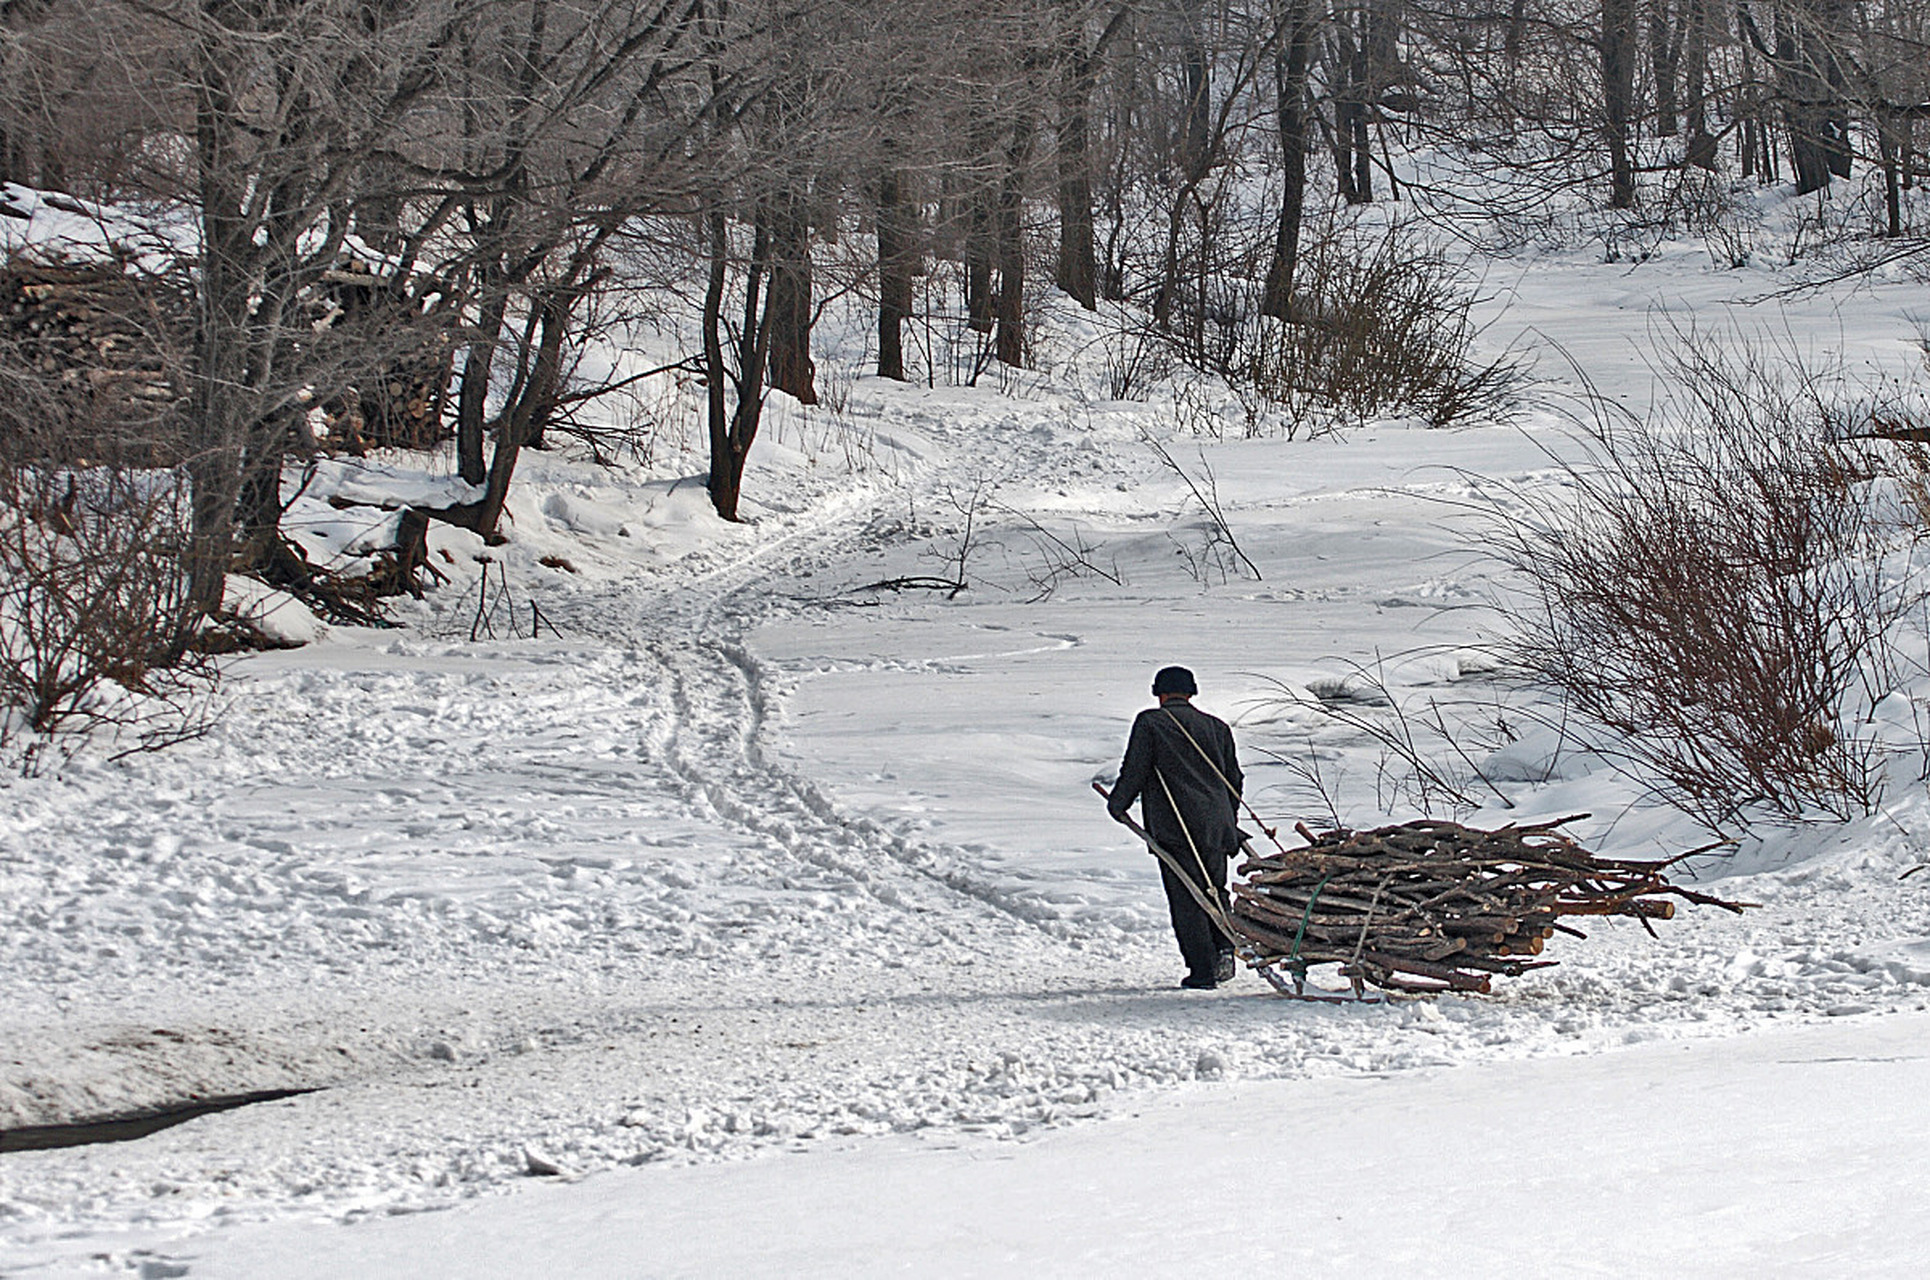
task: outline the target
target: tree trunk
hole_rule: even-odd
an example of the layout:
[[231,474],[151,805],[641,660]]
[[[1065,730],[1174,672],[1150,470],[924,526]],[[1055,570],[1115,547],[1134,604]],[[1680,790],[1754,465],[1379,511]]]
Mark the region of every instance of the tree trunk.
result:
[[731,473],[728,487],[730,498],[727,520],[740,521],[739,506],[743,476],[750,450],[759,429],[764,405],[771,313],[767,297],[760,314],[759,301],[760,283],[768,271],[769,238],[760,224],[755,236],[747,283],[742,336],[738,344],[738,374],[736,380],[736,398],[731,415],[728,456]]
[[555,410],[561,386],[562,352],[574,300],[568,292],[552,291],[544,295],[538,305],[538,330],[537,349],[531,372],[498,427],[497,438],[474,527],[485,539],[496,540],[501,516],[521,450],[537,441]]
[[1518,70],[1524,45],[1527,0],[1511,0],[1503,41],[1503,56],[1508,66],[1508,83],[1511,89],[1515,82],[1515,75]]
[[[1096,311],[1097,287],[1096,239],[1092,205],[1092,186],[1089,174],[1085,172],[1085,120],[1081,119],[1073,127],[1080,135],[1076,161],[1066,160],[1065,152],[1067,129],[1061,128],[1061,178],[1059,187],[1060,233],[1056,284],[1088,311]],[[1069,172],[1067,166],[1077,164],[1078,172]]]
[[[1395,5],[1388,0],[1368,0],[1362,10],[1362,29],[1357,57],[1359,61],[1357,80],[1360,109],[1355,118],[1354,160],[1356,171],[1355,185],[1363,203],[1374,200],[1373,157],[1373,137],[1381,121],[1382,101],[1396,57],[1399,23]],[[1391,198],[1399,199],[1398,186],[1390,166],[1388,173]]]
[[1102,295],[1109,301],[1124,301],[1126,294],[1125,255],[1123,248],[1126,228],[1125,195],[1130,180],[1129,167],[1131,149],[1124,141],[1133,132],[1139,104],[1139,74],[1133,60],[1127,60],[1122,72],[1124,82],[1110,95],[1109,126],[1112,140],[1113,162],[1108,166],[1104,193],[1108,227],[1100,286]]
[[710,462],[708,489],[716,511],[727,520],[735,520],[741,469],[730,466],[726,387],[727,375],[721,337],[722,308],[727,277],[728,230],[724,212],[713,209],[708,216],[709,246],[709,267],[702,313],[702,324]]
[[1273,254],[1267,275],[1261,309],[1263,314],[1286,320],[1292,320],[1292,285],[1296,270],[1305,199],[1308,110],[1307,95],[1315,30],[1310,0],[1289,0],[1284,18],[1283,42],[1275,63],[1276,120],[1282,163],[1283,197]]
[[1017,119],[1006,157],[1006,171],[999,195],[996,230],[999,277],[996,320],[995,355],[1000,362],[1012,367],[1022,367],[1024,352],[1024,251],[1022,218],[1026,171],[1029,165],[1036,125],[1028,113]]
[[[1739,42],[1742,86],[1746,86],[1746,99],[1738,102],[1737,114],[1741,124],[1742,171],[1745,176],[1754,176],[1761,186],[1778,181],[1773,132],[1768,118],[1770,98],[1765,77],[1778,66],[1776,51],[1761,35],[1750,9],[1744,7],[1737,10],[1739,30],[1743,38]],[[1767,70],[1759,73],[1756,66],[1758,57],[1767,65]]]
[[1096,310],[1097,276],[1092,180],[1090,169],[1090,102],[1094,87],[1095,56],[1086,50],[1081,0],[1062,0],[1065,10],[1061,57],[1061,86],[1057,134],[1059,239],[1055,284],[1089,311]]
[[792,191],[783,191],[771,200],[771,269],[767,305],[770,314],[769,385],[809,405],[818,403],[814,383],[814,365],[810,353],[813,316],[813,288],[809,224],[803,199]]
[[1211,71],[1204,36],[1205,15],[1202,0],[1183,0],[1182,24],[1180,36],[1184,97],[1181,127],[1180,167],[1185,178],[1194,183],[1203,180],[1210,165]]
[[1174,306],[1179,287],[1180,247],[1187,201],[1193,185],[1188,183],[1174,198],[1169,214],[1160,273],[1151,306],[1151,316],[1155,329],[1164,334],[1172,334]]
[[[199,68],[203,89],[197,97],[196,128],[197,185],[202,243],[190,400],[195,436],[187,467],[192,488],[190,541],[187,557],[189,608],[183,622],[186,630],[220,607],[232,555],[234,523],[244,445],[253,416],[248,358],[254,289],[255,225],[240,212],[248,207],[245,165],[239,160],[245,146],[232,125],[238,111],[227,89],[231,82],[223,61],[204,49]],[[184,634],[177,643],[184,648],[192,636]]]
[[478,486],[486,480],[485,435],[488,391],[496,343],[503,321],[507,302],[499,296],[487,306],[477,330],[479,336],[467,349],[459,385],[456,434],[458,476],[467,483]]
[[[770,266],[771,244],[767,214],[760,210],[747,276],[735,374],[726,366],[720,331],[728,255],[727,224],[721,211],[711,212],[711,261],[703,319],[708,386],[708,408],[711,448],[708,488],[715,510],[726,520],[738,522],[743,472],[761,420],[772,314],[768,299],[761,295],[761,283]],[[734,383],[736,403],[726,406],[725,382]]]
[[1852,150],[1846,81],[1838,43],[1849,38],[1849,16],[1845,0],[1818,0],[1815,6],[1815,18],[1806,31],[1807,58],[1824,83],[1824,102],[1819,112],[1827,167],[1832,176],[1846,178],[1852,176]]
[[1679,109],[1677,94],[1678,72],[1682,43],[1682,20],[1671,23],[1670,0],[1649,0],[1648,22],[1649,58],[1654,87],[1657,136],[1674,137],[1678,133]]
[[234,518],[238,539],[238,559],[254,571],[269,570],[264,579],[278,585],[301,585],[308,575],[304,560],[288,548],[278,528],[283,513],[280,491],[282,473],[291,445],[295,443],[299,413],[288,410],[276,420],[255,426],[241,465]]
[[877,226],[879,285],[878,335],[878,376],[904,382],[905,378],[902,343],[903,324],[911,316],[914,266],[909,210],[903,198],[902,178],[896,170],[887,169],[878,182]]
[[1635,0],[1603,0],[1600,50],[1604,109],[1605,137],[1609,153],[1611,175],[1610,208],[1631,209],[1635,202],[1635,176],[1631,145],[1634,87],[1634,48]]
[[1895,125],[1895,113],[1883,107],[1879,111],[1877,120],[1880,161],[1884,177],[1886,221],[1885,238],[1899,238],[1903,233],[1900,154],[1902,150]]
[[1367,58],[1365,46],[1354,26],[1360,15],[1356,9],[1335,14],[1334,26],[1337,52],[1334,70],[1333,102],[1334,126],[1333,146],[1339,195],[1350,205],[1368,203],[1372,201],[1371,158],[1368,154],[1366,96]]
[[1838,11],[1832,3],[1812,3],[1777,12],[1772,48],[1766,52],[1776,71],[1777,85],[1789,138],[1797,195],[1805,195],[1826,189],[1834,176],[1846,176],[1850,173],[1847,111],[1842,100],[1840,70],[1831,45]]
[[1686,117],[1687,141],[1684,155],[1689,164],[1715,173],[1719,167],[1716,139],[1708,131],[1707,90],[1709,47],[1709,23],[1708,0],[1688,0],[1684,20]]
[[1819,97],[1820,84],[1798,66],[1793,40],[1786,44],[1778,40],[1778,65],[1787,68],[1783,77],[1785,88],[1784,116],[1789,135],[1790,157],[1795,174],[1795,193],[1800,196],[1827,189],[1832,180],[1832,166],[1826,139],[1826,126]]
[[996,214],[989,206],[992,201],[985,183],[976,183],[969,195],[965,283],[968,326],[972,331],[983,334],[992,332],[995,319],[995,305],[992,284]]

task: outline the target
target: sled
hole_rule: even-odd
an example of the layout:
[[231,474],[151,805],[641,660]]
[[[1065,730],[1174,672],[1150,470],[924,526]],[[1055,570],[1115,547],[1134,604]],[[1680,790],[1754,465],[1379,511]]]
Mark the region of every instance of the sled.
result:
[[[1304,966],[1296,966],[1264,954],[1258,942],[1216,902],[1211,901],[1188,874],[1183,864],[1176,856],[1159,844],[1141,824],[1127,814],[1117,819],[1142,840],[1153,855],[1175,874],[1200,906],[1234,942],[1234,954],[1250,970],[1260,975],[1279,997],[1310,1003],[1337,1004],[1377,1004],[1386,1002],[1386,997],[1378,994],[1368,995],[1360,977],[1352,978],[1352,992],[1309,991],[1306,986]],[[1091,788],[1103,798],[1109,800],[1111,792],[1096,780]],[[1284,965],[1290,972],[1284,978],[1277,970]]]

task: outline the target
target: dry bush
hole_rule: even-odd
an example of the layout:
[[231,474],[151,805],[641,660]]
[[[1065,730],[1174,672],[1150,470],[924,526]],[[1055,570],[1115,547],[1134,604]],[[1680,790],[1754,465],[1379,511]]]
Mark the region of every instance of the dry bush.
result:
[[1555,459],[1570,483],[1556,496],[1521,495],[1499,524],[1499,554],[1528,580],[1530,603],[1514,608],[1515,656],[1528,671],[1560,689],[1574,710],[1611,732],[1616,755],[1669,801],[1714,827],[1748,826],[1752,819],[1843,818],[1868,811],[1878,797],[1883,746],[1855,724],[1897,682],[1898,623],[1918,609],[1924,593],[1890,561],[1910,522],[1887,477],[1896,450],[1867,438],[1876,414],[1837,399],[1841,371],[1806,367],[1784,351],[1677,330],[1668,367],[1672,390],[1646,419],[1634,420],[1596,396],[1594,416],[1577,435],[1580,458]]
[[101,467],[85,469],[0,467],[0,745],[12,746],[24,730],[32,732],[24,757],[30,765],[49,734],[109,727],[126,733],[132,749],[162,744],[198,730],[213,670],[182,644],[195,620],[182,567],[189,527],[189,488],[178,472]]
[[1168,342],[1145,320],[1134,313],[1121,311],[1119,321],[1100,339],[1107,398],[1116,401],[1146,401],[1153,388],[1171,377],[1176,363]]
[[1664,176],[1661,200],[1665,221],[1701,238],[1713,265],[1720,270],[1739,270],[1749,266],[1757,255],[1765,234],[1762,209],[1745,195],[1749,189],[1726,176],[1689,165]]
[[[1261,677],[1275,691],[1254,700],[1254,705],[1276,711],[1306,709],[1318,714],[1356,743],[1371,746],[1375,756],[1373,779],[1375,809],[1388,815],[1406,807],[1424,815],[1464,816],[1482,807],[1514,808],[1514,803],[1483,765],[1483,758],[1516,739],[1509,722],[1521,712],[1504,704],[1498,690],[1485,699],[1446,698],[1398,690],[1389,679],[1383,659],[1370,666],[1355,664],[1344,676],[1313,681],[1304,690],[1272,677]],[[1309,733],[1302,750],[1289,755],[1260,745],[1257,749],[1293,774],[1301,801],[1314,801],[1316,814],[1335,815],[1341,808],[1340,777],[1327,778],[1319,750]],[[1330,826],[1344,825],[1335,817]]]
[[1485,362],[1475,352],[1481,329],[1471,314],[1477,300],[1462,272],[1438,250],[1423,247],[1397,228],[1381,235],[1329,230],[1303,248],[1289,322],[1257,321],[1235,377],[1280,406],[1298,426],[1336,416],[1353,421],[1390,416],[1417,416],[1436,426],[1507,415],[1523,376],[1517,361],[1505,357]]
[[[1152,451],[1162,467],[1179,479],[1188,491],[1199,514],[1192,526],[1198,540],[1168,534],[1189,574],[1204,588],[1211,586],[1215,576],[1222,587],[1235,578],[1248,575],[1257,582],[1264,577],[1234,536],[1217,489],[1217,478],[1203,451],[1199,454],[1197,472],[1189,472],[1152,431],[1141,430],[1141,441]],[[1175,405],[1175,417],[1185,414],[1190,405],[1183,401]],[[1189,407],[1198,412],[1196,401]]]

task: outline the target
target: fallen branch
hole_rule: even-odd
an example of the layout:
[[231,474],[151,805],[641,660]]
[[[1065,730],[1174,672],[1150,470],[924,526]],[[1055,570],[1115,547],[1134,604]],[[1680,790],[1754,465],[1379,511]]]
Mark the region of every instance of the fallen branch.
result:
[[921,575],[886,579],[852,588],[851,592],[923,590],[943,590],[954,596],[968,587],[964,581],[928,575]]

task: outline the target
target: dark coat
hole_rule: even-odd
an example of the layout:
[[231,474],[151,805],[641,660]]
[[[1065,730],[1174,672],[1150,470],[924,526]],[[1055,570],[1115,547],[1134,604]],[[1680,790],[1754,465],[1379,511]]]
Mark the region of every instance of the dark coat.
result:
[[1231,731],[1223,721],[1186,703],[1174,702],[1140,712],[1133,725],[1118,780],[1109,800],[1109,810],[1116,819],[1125,816],[1135,800],[1143,799],[1143,823],[1157,842],[1183,861],[1195,847],[1203,853],[1233,854],[1242,840],[1237,824],[1237,805],[1243,782]]

